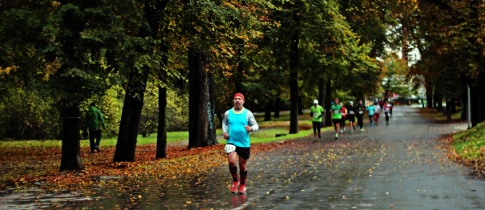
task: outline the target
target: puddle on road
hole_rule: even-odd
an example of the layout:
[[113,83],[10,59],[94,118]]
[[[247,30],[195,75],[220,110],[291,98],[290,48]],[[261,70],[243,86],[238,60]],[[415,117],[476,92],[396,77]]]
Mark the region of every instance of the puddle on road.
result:
[[79,193],[64,192],[54,193],[47,193],[42,189],[36,187],[32,187],[22,192],[15,192],[15,189],[8,189],[0,192],[0,210],[19,209],[35,209],[64,208],[68,207],[73,203],[84,202],[88,202],[94,199],[90,197]]
[[[245,197],[233,196],[229,192],[225,182],[221,182],[221,178],[216,175],[212,174],[212,176],[203,177],[199,177],[200,181],[195,183],[193,179],[185,179],[162,183],[153,179],[140,179],[129,181],[129,184],[114,186],[109,184],[96,186],[82,193],[70,191],[48,192],[40,187],[35,186],[18,193],[14,187],[0,192],[0,210],[19,209],[199,209],[204,208],[227,209],[239,206],[247,205]],[[227,180],[225,173],[222,179]]]

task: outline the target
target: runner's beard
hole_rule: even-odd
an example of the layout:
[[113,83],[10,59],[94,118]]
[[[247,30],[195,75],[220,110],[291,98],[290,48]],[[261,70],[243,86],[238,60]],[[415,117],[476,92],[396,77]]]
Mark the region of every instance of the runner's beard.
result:
[[234,107],[236,110],[241,110],[242,108],[242,104],[240,103],[236,103],[235,102]]

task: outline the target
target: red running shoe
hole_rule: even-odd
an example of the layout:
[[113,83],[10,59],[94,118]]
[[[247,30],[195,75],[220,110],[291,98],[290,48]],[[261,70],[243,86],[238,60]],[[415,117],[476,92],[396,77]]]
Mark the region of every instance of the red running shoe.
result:
[[239,184],[239,182],[233,182],[233,183],[230,190],[231,190],[232,193],[237,193],[238,188]]
[[246,186],[244,185],[240,185],[239,188],[239,194],[246,194]]

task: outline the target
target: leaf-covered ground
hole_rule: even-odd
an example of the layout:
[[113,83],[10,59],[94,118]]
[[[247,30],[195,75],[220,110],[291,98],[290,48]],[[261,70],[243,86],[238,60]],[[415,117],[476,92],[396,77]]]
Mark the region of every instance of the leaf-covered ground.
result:
[[[226,163],[226,158],[223,148],[223,144],[209,147],[197,148],[188,150],[185,146],[167,146],[168,159],[155,159],[156,145],[146,145],[138,146],[136,150],[136,162],[112,162],[115,147],[102,147],[100,153],[90,154],[89,148],[81,148],[81,154],[82,162],[85,169],[78,171],[60,171],[61,147],[40,147],[26,148],[18,147],[0,148],[0,172],[0,189],[13,188],[21,190],[33,185],[50,191],[69,190],[83,190],[97,185],[112,184],[117,185],[121,183],[145,177],[155,177],[159,180],[166,181],[183,178],[207,171]],[[252,144],[252,153],[276,149],[287,143]],[[106,182],[102,182],[98,180],[113,180]]]
[[[158,181],[169,183],[173,180],[195,177],[199,174],[203,174],[227,163],[222,144],[214,146],[187,150],[185,145],[179,146],[172,145],[167,148],[168,159],[155,159],[156,145],[137,145],[136,156],[136,162],[126,162],[116,163],[112,161],[115,147],[102,147],[100,153],[90,154],[89,148],[83,147],[81,151],[82,162],[85,169],[80,171],[60,171],[61,147],[0,147],[0,190],[7,189],[21,190],[34,185],[51,191],[68,190],[78,190],[89,189],[93,187],[103,187],[100,185],[110,185],[115,186],[125,183],[131,183],[136,179],[155,177]],[[465,149],[457,150],[456,141],[451,135],[443,138],[449,146],[449,157],[474,168],[478,173],[485,174],[484,156],[485,150],[483,145],[475,145],[475,148],[458,145]],[[283,147],[294,147],[298,144],[293,141],[286,141],[275,143],[253,144],[251,152],[255,154],[259,152],[273,150]],[[475,130],[470,130],[460,136],[463,142],[476,142],[482,138],[482,133]],[[421,111],[422,116],[433,118],[437,113],[429,111]],[[467,158],[466,154],[476,154],[473,159]],[[485,130],[482,125],[480,129]]]

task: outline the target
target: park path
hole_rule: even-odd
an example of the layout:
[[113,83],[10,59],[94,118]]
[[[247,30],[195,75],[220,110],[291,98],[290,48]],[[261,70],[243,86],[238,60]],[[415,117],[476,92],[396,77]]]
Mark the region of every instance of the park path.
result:
[[[389,125],[385,125],[382,115],[380,125],[371,127],[366,123],[364,132],[345,133],[337,140],[333,139],[334,132],[325,132],[322,141],[314,142],[310,137],[287,142],[278,150],[254,152],[249,160],[248,187],[247,195],[232,195],[228,188],[231,182],[227,165],[221,165],[213,170],[169,186],[160,186],[149,180],[142,180],[134,186],[121,186],[116,189],[95,189],[89,200],[83,200],[84,196],[78,196],[70,202],[56,203],[58,208],[85,209],[274,209],[439,209],[485,209],[485,181],[474,176],[469,168],[464,167],[447,158],[445,144],[437,140],[443,135],[457,132],[467,128],[465,123],[440,124],[432,123],[419,116],[418,109],[410,106],[396,106]],[[52,199],[70,199],[60,194],[54,194]],[[9,209],[13,205],[4,205],[0,204],[0,209]],[[45,195],[34,199],[50,199]],[[33,206],[23,205],[29,208]]]
[[306,151],[311,155],[305,155],[304,150],[295,153],[290,159],[301,159],[299,166],[306,166],[296,171],[296,175],[289,181],[273,189],[271,193],[254,198],[248,207],[260,207],[264,209],[414,209],[485,209],[485,183],[483,179],[478,179],[472,175],[470,170],[448,159],[445,153],[446,149],[444,143],[437,140],[440,136],[466,129],[466,124],[438,124],[429,122],[418,115],[417,109],[409,106],[399,106],[394,109],[393,116],[387,126],[382,115],[380,125],[371,127],[367,124],[364,132],[357,131],[353,134],[344,134],[336,141],[331,141],[334,132],[326,133],[324,137],[329,141],[312,146],[308,143],[312,149]]

